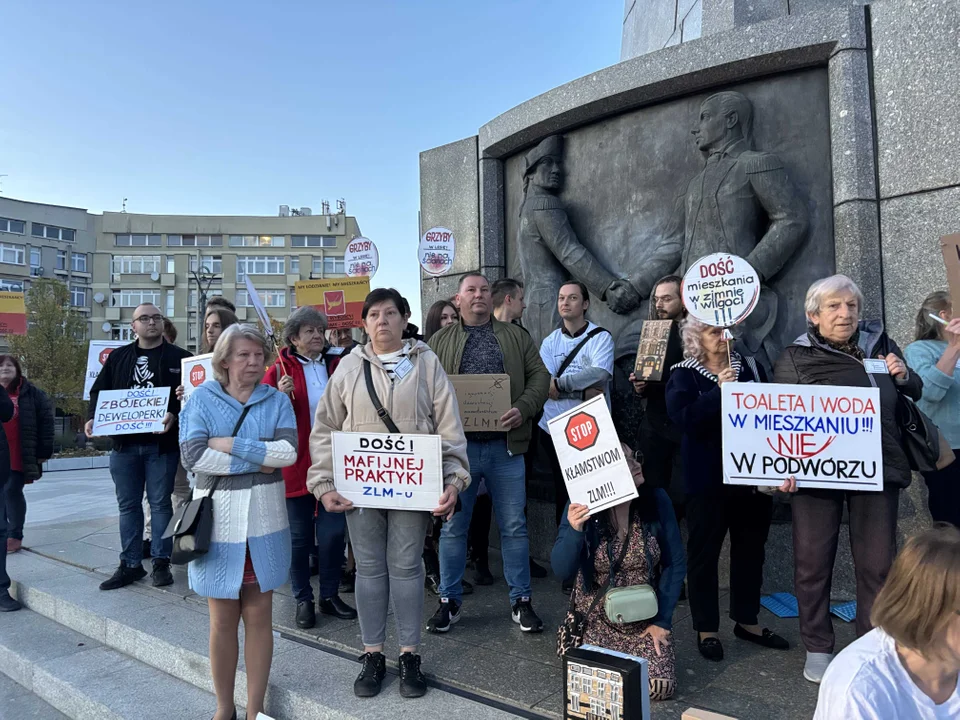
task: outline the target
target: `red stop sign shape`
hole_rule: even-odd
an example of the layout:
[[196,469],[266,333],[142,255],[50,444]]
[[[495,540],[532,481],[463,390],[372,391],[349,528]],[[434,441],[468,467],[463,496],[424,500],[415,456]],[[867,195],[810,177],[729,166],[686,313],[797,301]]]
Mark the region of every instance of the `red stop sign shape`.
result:
[[106,348],[100,351],[99,358],[100,365],[104,365],[108,357],[113,350],[113,348]]
[[599,432],[596,419],[590,414],[583,412],[579,412],[569,418],[565,430],[565,435],[569,445],[579,450],[585,450],[595,445],[599,437]]
[[190,370],[189,379],[192,385],[196,387],[203,383],[206,378],[206,373],[205,368],[201,365],[196,365]]

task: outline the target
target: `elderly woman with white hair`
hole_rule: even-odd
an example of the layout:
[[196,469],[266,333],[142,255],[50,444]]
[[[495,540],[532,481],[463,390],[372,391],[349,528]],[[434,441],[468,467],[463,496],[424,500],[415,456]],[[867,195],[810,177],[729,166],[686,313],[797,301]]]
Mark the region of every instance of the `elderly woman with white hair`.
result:
[[[887,336],[879,322],[861,322],[864,298],[860,290],[850,278],[838,274],[813,283],[804,300],[809,330],[785,350],[775,365],[774,378],[777,383],[878,388],[880,393],[880,424],[884,490],[877,492],[807,489],[797,492],[792,501],[795,568],[795,591],[798,601],[801,639],[807,651],[804,678],[819,684],[833,656],[835,638],[829,614],[830,591],[844,502],[848,507],[850,540],[855,569],[857,605],[856,628],[858,638],[871,630],[871,609],[896,554],[895,532],[900,491],[909,485],[912,473],[902,446],[895,412],[899,394],[919,400],[923,383],[919,376],[910,372],[896,343]],[[883,360],[883,364],[864,363],[865,359]]]
[[[765,374],[753,359],[728,350],[723,328],[708,326],[689,316],[681,325],[681,337],[686,359],[673,366],[666,390],[666,403],[669,416],[682,433],[681,444],[688,530],[688,595],[694,627],[698,634],[698,649],[703,656],[712,661],[723,660],[723,649],[719,639],[720,624],[718,563],[725,536],[730,533],[730,613],[736,637],[768,648],[789,649],[786,640],[758,624],[765,546],[772,515],[772,498],[754,487],[723,484],[721,416],[721,385],[730,382],[765,382]],[[792,479],[785,482],[780,490],[789,491],[796,486]]]
[[247,683],[247,715],[255,718],[263,709],[272,656],[272,591],[286,583],[290,571],[291,539],[284,497],[284,480],[278,469],[292,465],[297,460],[297,427],[292,405],[285,394],[261,382],[269,353],[266,338],[252,325],[233,325],[224,330],[215,345],[211,363],[214,377],[196,390],[180,414],[180,444],[183,467],[196,473],[195,497],[212,496],[214,521],[209,552],[188,565],[189,585],[199,595],[207,597],[210,617],[210,662],[218,706],[213,720],[237,718],[234,700],[235,678],[239,654],[238,627],[242,617],[245,635],[244,654]]

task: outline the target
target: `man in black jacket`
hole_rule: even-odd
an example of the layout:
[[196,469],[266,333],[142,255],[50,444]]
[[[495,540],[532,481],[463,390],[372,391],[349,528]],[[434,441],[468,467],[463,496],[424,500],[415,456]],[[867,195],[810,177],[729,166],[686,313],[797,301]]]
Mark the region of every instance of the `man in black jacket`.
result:
[[112,577],[99,585],[103,591],[123,587],[144,577],[141,537],[143,533],[144,517],[141,501],[145,490],[150,504],[154,527],[151,552],[153,560],[153,585],[158,587],[173,584],[169,566],[173,541],[161,538],[172,516],[171,496],[179,460],[177,419],[181,407],[174,390],[181,384],[181,360],[191,354],[181,348],[166,342],[162,335],[163,316],[154,304],[142,304],[135,309],[132,326],[138,340],[111,352],[90,392],[89,417],[85,430],[88,437],[92,437],[93,421],[100,391],[169,386],[171,390],[162,432],[112,436],[114,448],[110,458],[110,468],[119,504],[121,545],[120,565]]

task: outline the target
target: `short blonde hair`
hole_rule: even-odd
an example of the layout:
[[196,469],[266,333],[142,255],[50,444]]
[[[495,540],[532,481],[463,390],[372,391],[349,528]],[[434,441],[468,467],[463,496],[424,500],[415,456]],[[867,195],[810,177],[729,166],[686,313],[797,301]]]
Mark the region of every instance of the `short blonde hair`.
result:
[[805,311],[807,315],[815,315],[819,313],[824,299],[835,296],[844,292],[850,292],[856,297],[858,306],[858,316],[863,313],[864,297],[860,289],[852,279],[842,274],[837,274],[814,282],[807,291],[805,301]]
[[263,348],[265,359],[265,366],[272,360],[270,348],[265,336],[257,327],[251,324],[234,324],[223,330],[214,347],[211,363],[214,377],[222,385],[227,385],[229,381],[228,371],[223,367],[223,363],[229,361],[232,357],[236,340],[245,339],[258,343]]
[[947,630],[960,608],[960,529],[945,523],[941,523],[909,539],[895,560],[885,583],[874,603],[870,618],[873,625],[881,628],[900,645],[913,650],[930,659],[937,659],[947,635]]

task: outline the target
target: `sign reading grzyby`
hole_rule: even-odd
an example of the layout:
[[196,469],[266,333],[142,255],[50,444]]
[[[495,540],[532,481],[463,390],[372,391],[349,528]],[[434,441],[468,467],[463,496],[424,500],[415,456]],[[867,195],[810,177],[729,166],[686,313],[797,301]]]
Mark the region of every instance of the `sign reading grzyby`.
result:
[[363,237],[356,237],[347,246],[344,258],[344,265],[346,273],[349,277],[361,277],[366,276],[371,278],[376,274],[379,264],[379,255],[377,247],[371,240]]
[[362,310],[364,301],[370,290],[370,277],[356,277],[325,280],[298,281],[295,286],[297,305],[301,307],[308,305],[314,306],[327,316],[329,329],[337,329],[362,327]]
[[357,507],[427,511],[436,510],[443,488],[440,435],[332,432],[332,443],[334,462],[334,480],[337,491]]
[[681,296],[688,313],[701,322],[717,327],[729,327],[740,322],[750,314],[758,301],[761,287],[758,275],[751,265],[741,257],[725,253],[716,253],[700,258],[691,265],[684,276],[681,288]]
[[628,467],[604,396],[599,395],[550,420],[548,426],[571,503],[588,505],[592,514],[630,500],[639,495]]
[[103,341],[91,340],[88,347],[88,352],[87,367],[84,382],[83,400],[90,401],[90,391],[93,385],[109,355],[113,350],[129,343],[122,341]]
[[879,491],[883,490],[883,473],[878,388],[742,383],[731,383],[722,385],[722,427],[724,483],[736,485],[778,486],[789,476],[796,476],[798,487],[843,490]]
[[170,387],[154,387],[146,388],[104,391],[99,394],[93,422],[93,436],[105,436],[157,432],[163,430],[163,419],[167,412],[170,392]]
[[465,432],[507,432],[500,425],[500,418],[511,409],[510,378],[505,374],[483,374],[469,375],[449,375],[456,394],[462,424]]
[[184,403],[200,385],[207,380],[213,378],[212,367],[212,353],[197,355],[187,358],[181,359],[181,379],[184,388],[183,401]]
[[455,254],[455,239],[452,231],[443,227],[433,227],[424,233],[419,244],[418,253],[420,265],[426,273],[432,276],[440,276],[450,271],[453,265]]

